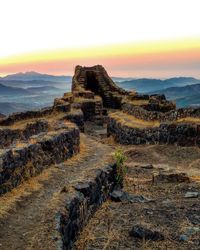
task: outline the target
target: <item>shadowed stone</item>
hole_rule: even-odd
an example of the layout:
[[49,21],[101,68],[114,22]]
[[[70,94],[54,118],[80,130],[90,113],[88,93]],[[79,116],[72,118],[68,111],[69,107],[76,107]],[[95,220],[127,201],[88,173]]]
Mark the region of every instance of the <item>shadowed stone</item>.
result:
[[161,233],[157,231],[153,231],[144,227],[145,226],[138,225],[137,225],[133,226],[133,227],[129,233],[129,235],[134,237],[147,240],[151,240],[155,241],[164,240],[164,236]]

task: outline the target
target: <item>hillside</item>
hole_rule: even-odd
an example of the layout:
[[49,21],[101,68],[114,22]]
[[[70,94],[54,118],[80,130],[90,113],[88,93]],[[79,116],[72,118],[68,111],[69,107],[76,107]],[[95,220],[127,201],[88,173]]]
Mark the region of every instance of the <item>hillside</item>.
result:
[[200,84],[196,84],[192,85],[187,85],[183,87],[175,87],[167,88],[162,90],[151,92],[153,93],[160,94],[164,94],[168,99],[176,101],[178,106],[183,107],[191,106],[196,105],[200,105]]
[[72,78],[71,76],[57,76],[45,74],[41,74],[36,72],[30,71],[32,72],[21,73],[21,72],[19,73],[8,75],[2,78],[5,80],[13,80],[24,81],[41,80],[45,81],[60,82],[70,82]]
[[66,88],[68,84],[69,86],[70,84],[71,83],[63,82],[50,81],[42,80],[25,80],[27,81],[21,80],[1,80],[0,78],[0,84],[3,84],[4,86],[11,87],[27,88],[31,87],[35,87],[48,86],[60,88]]
[[1,112],[0,114],[0,118],[1,118],[5,117]]
[[200,80],[190,77],[174,77],[176,78],[165,79],[167,80],[153,79],[144,78],[142,79],[133,79],[129,81],[126,81],[118,82],[118,85],[123,88],[128,89],[128,90],[133,89],[137,91],[142,93],[149,92],[157,91],[162,90],[167,88],[176,87],[186,86],[187,85],[200,84]]
[[[115,84],[101,65],[90,67],[76,66],[73,79],[71,92],[65,93],[47,108],[13,114],[0,120],[0,249],[5,250],[50,249],[48,250],[65,249],[81,250],[88,249],[199,249],[200,240],[200,185],[199,181],[200,157],[200,108],[177,109],[174,103],[168,100],[162,95],[144,95],[126,91]],[[27,97],[27,107],[32,103],[31,97]]]
[[0,84],[0,95],[12,95],[10,96],[15,95],[28,95],[32,94],[27,90],[22,88],[13,87],[9,87],[2,84]]
[[61,90],[53,86],[40,86],[42,87],[39,86],[37,87],[31,87],[27,88],[27,90],[33,92],[34,93],[35,91],[35,93],[54,91],[54,92],[59,91]]
[[34,105],[26,103],[9,102],[0,102],[0,113],[5,114],[3,115],[7,115],[15,112],[20,112],[36,108],[34,106]]

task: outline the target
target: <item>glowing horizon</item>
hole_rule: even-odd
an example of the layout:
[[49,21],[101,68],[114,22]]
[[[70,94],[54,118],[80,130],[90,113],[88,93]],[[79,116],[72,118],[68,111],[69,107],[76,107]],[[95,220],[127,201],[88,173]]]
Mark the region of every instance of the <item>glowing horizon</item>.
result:
[[78,64],[88,66],[99,64],[103,64],[108,70],[110,74],[114,76],[141,77],[160,77],[183,76],[189,76],[200,77],[200,73],[198,67],[200,60],[200,39],[186,39],[182,40],[168,41],[145,43],[131,43],[119,45],[83,48],[58,50],[34,53],[27,53],[27,54],[10,57],[6,57],[0,61],[0,71],[2,76],[13,73],[22,72],[33,71],[50,74],[59,75],[73,74],[74,67]]
[[88,66],[98,64],[102,64],[112,76],[149,77],[163,78],[174,76],[192,76],[200,78],[200,32],[198,26],[200,22],[199,8],[200,4],[199,0],[170,0],[166,1],[154,0],[108,0],[102,0],[101,4],[94,0],[75,0],[71,1],[61,0],[42,0],[18,1],[8,0],[0,3],[2,12],[0,16],[1,30],[2,37],[0,43],[0,76],[21,72],[33,71],[56,75],[72,75],[76,64]]

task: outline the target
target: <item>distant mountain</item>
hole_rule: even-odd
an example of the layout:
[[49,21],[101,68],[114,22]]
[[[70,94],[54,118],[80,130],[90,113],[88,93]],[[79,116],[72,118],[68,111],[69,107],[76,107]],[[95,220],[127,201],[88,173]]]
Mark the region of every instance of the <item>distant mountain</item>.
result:
[[5,114],[3,115],[7,115],[15,112],[20,112],[33,109],[33,108],[31,104],[19,103],[11,102],[13,103],[7,102],[0,102],[0,113]]
[[167,88],[162,90],[156,91],[151,92],[151,94],[163,94],[168,98],[166,99],[175,100],[177,104],[177,106],[181,107],[192,106],[200,105],[200,82],[199,84],[189,85],[188,85],[181,87],[175,87]]
[[0,95],[14,95],[12,96],[17,95],[25,95],[32,94],[27,90],[22,88],[10,87],[5,86],[2,84],[0,84]]
[[46,86],[53,87],[63,89],[67,88],[70,84],[71,87],[71,85],[70,83],[62,82],[48,81],[40,80],[20,81],[22,80],[1,80],[0,78],[0,84],[3,84],[4,86],[13,87],[25,88],[36,87],[42,87],[40,86],[48,87]]
[[165,79],[167,80],[153,79],[144,78],[140,79],[133,79],[129,81],[124,81],[117,84],[121,87],[129,90],[132,89],[136,90],[138,92],[143,93],[157,91],[172,87],[179,87],[189,85],[197,84],[199,83],[200,85],[200,80],[190,77],[174,77],[176,78]]
[[6,116],[0,113],[0,118],[4,118]]
[[52,91],[56,92],[57,91],[61,91],[61,90],[55,87],[51,86],[43,86],[39,87],[30,87],[25,90],[27,90],[32,92],[33,93],[34,92],[36,93],[41,92]]
[[57,76],[45,74],[41,74],[36,72],[30,71],[32,72],[21,73],[21,72],[19,73],[8,75],[2,78],[4,80],[11,80],[26,81],[39,80],[48,81],[59,82],[63,82],[67,83],[71,82],[72,78],[71,76]]
[[114,82],[118,82],[129,81],[135,79],[132,77],[111,77]]
[[172,87],[157,91],[153,91],[153,93],[165,94],[167,98],[174,99],[179,98],[187,96],[192,96],[196,94],[200,94],[200,82],[199,84],[189,85],[188,85],[181,87]]

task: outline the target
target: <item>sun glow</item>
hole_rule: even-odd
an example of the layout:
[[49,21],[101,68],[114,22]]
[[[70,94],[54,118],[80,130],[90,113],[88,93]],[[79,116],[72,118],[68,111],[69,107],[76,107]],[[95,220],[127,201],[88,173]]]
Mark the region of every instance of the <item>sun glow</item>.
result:
[[[166,1],[154,0],[126,0],[122,1],[110,0],[109,1],[103,0],[100,2],[96,0],[68,0],[42,0],[21,0],[17,1],[13,0],[1,1],[0,6],[2,11],[0,17],[1,28],[0,51],[0,74],[13,73],[19,71],[23,71],[34,70],[42,72],[57,74],[71,72],[76,64],[83,64],[87,65],[103,63],[114,74],[141,75],[141,71],[146,71],[145,75],[156,70],[157,63],[157,71],[167,69],[166,75],[180,73],[182,68],[183,74],[189,74],[194,65],[194,71],[191,75],[197,75],[197,65],[200,61],[199,55],[200,47],[200,32],[198,26],[200,22],[199,8],[200,4],[199,0],[170,0]],[[167,68],[166,62],[170,63]]]

